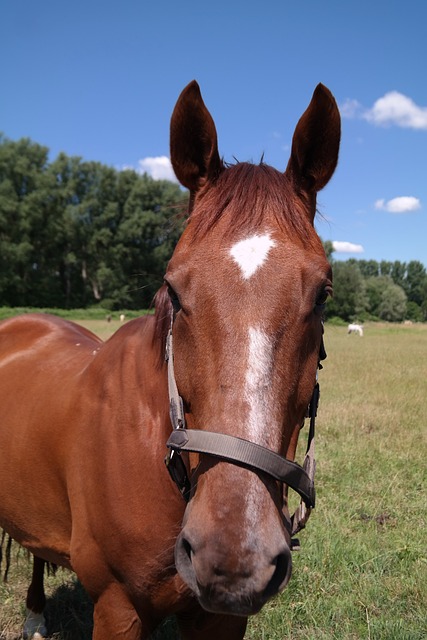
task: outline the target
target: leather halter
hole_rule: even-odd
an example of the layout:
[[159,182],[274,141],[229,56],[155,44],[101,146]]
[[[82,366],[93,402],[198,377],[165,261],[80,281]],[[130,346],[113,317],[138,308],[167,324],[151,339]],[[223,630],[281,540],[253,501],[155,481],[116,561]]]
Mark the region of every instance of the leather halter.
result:
[[[320,392],[318,382],[316,382],[306,416],[310,418],[310,424],[307,447],[303,466],[285,458],[265,447],[241,438],[225,434],[186,428],[183,402],[177,387],[174,370],[173,341],[172,331],[173,319],[172,315],[170,328],[167,336],[165,357],[168,364],[168,384],[170,407],[170,414],[173,430],[166,444],[169,450],[165,460],[169,473],[185,500],[189,500],[191,486],[186,467],[181,455],[182,451],[207,454],[235,464],[241,465],[267,474],[276,480],[290,487],[301,496],[300,504],[291,518],[292,536],[304,528],[315,502],[314,476],[315,472],[314,445],[315,423]],[[320,361],[326,358],[322,336],[318,369],[322,368]]]

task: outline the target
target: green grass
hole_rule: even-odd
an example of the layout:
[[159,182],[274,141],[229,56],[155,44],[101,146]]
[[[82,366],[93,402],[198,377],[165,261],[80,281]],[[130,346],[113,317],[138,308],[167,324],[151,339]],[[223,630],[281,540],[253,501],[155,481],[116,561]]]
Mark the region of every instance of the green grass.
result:
[[[287,589],[250,621],[246,638],[250,640],[418,640],[427,638],[427,552],[426,497],[427,419],[425,410],[427,397],[427,325],[399,326],[371,324],[365,326],[365,337],[348,336],[344,327],[326,326],[325,338],[328,357],[320,374],[321,396],[316,439],[317,455],[317,506],[300,538],[302,551],[294,553],[294,573]],[[50,597],[49,602],[55,640],[90,640],[90,605],[72,575],[59,570],[57,577],[48,579]],[[30,569],[23,552],[12,565],[8,585],[0,585],[0,627],[2,640],[16,640],[22,624],[25,594]],[[156,640],[171,640],[176,637],[173,623],[168,622]],[[83,323],[93,328],[93,319]]]
[[0,320],[21,314],[30,313],[50,313],[69,320],[80,321],[84,318],[83,322],[89,319],[94,320],[106,320],[107,316],[110,316],[112,320],[119,320],[121,314],[125,314],[127,319],[138,317],[150,312],[146,310],[139,311],[131,310],[110,311],[98,306],[85,309],[59,309],[24,307],[18,308],[0,307]]

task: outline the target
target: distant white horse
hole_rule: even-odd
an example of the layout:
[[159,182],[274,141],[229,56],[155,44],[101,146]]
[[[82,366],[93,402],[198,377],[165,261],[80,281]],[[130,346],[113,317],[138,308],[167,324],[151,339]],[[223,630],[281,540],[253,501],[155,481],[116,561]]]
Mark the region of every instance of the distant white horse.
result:
[[348,327],[348,334],[354,333],[358,333],[360,335],[359,336],[363,337],[363,326],[358,324],[349,324]]

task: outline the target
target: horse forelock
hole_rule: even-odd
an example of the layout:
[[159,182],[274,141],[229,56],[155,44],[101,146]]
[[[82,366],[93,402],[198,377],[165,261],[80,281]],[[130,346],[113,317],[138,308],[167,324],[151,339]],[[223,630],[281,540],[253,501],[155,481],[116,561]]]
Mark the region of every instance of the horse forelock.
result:
[[313,226],[302,196],[297,196],[290,180],[285,174],[262,162],[258,165],[244,162],[227,166],[215,181],[207,184],[195,201],[195,206],[189,217],[192,229],[192,238],[193,242],[204,236],[227,214],[228,219],[225,233],[231,237],[243,229],[250,228],[257,231],[264,224],[267,216],[273,216],[277,224],[284,232],[306,244],[311,244],[313,236]]

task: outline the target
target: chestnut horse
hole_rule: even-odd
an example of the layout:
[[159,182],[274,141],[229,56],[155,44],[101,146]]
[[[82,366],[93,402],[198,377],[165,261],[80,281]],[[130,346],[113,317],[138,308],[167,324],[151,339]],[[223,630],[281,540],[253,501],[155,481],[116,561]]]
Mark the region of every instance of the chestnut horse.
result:
[[[171,119],[171,159],[177,178],[190,191],[189,221],[170,261],[162,288],[157,295],[155,314],[126,323],[105,343],[78,325],[40,313],[3,321],[0,328],[0,526],[35,556],[33,580],[28,592],[26,636],[44,634],[43,563],[54,563],[73,570],[94,602],[93,640],[145,640],[164,617],[175,613],[184,640],[237,640],[244,637],[247,620],[286,585],[291,573],[291,525],[283,482],[299,490],[309,508],[315,503],[310,478],[293,460],[302,423],[315,386],[322,339],[322,311],[331,287],[331,270],[313,225],[317,192],[327,184],[337,165],[341,123],[335,100],[327,88],[319,84],[295,131],[289,163],[284,174],[262,163],[225,165],[218,154],[216,128],[194,81],[181,93]],[[187,502],[173,483],[163,463],[171,431],[169,466]]]

